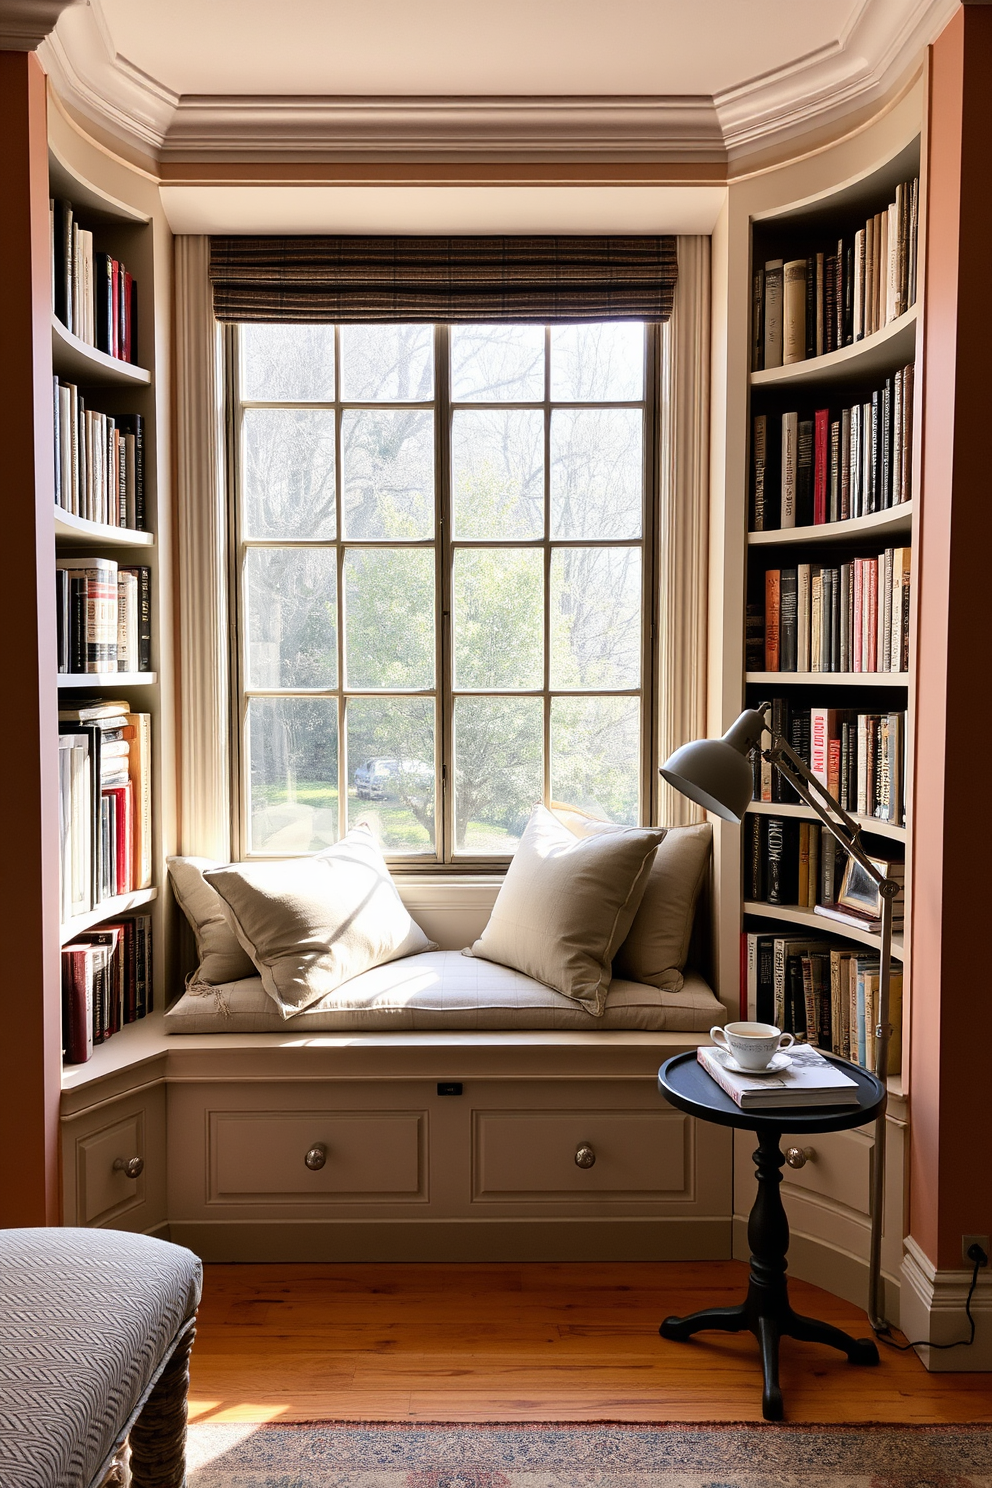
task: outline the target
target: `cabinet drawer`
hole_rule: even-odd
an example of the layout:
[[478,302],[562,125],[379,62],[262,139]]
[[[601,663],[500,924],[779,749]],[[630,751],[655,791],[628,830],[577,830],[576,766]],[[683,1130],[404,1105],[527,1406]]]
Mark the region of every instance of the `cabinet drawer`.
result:
[[856,1130],[818,1136],[802,1136],[784,1135],[781,1142],[783,1152],[787,1153],[790,1148],[811,1149],[813,1156],[800,1168],[792,1168],[787,1163],[783,1170],[783,1185],[787,1194],[790,1187],[811,1195],[820,1195],[860,1214],[868,1215],[870,1208],[870,1186],[872,1138]]
[[[673,1110],[559,1111],[475,1111],[473,1159],[473,1197],[475,1201],[522,1199],[614,1197],[618,1202],[630,1197],[655,1197],[685,1192],[687,1170],[686,1149],[688,1118]],[[595,1160],[590,1166],[579,1166],[575,1157],[581,1148],[590,1148]]]
[[[164,1092],[159,1086],[97,1106],[62,1120],[64,1195],[63,1219],[66,1224],[140,1230],[154,1229],[163,1223],[165,1216],[165,1153]],[[128,1177],[124,1166],[134,1159],[140,1159],[141,1170],[137,1177]]]
[[[210,1177],[209,1199],[214,1202],[241,1203],[245,1202],[368,1199],[410,1200],[424,1197],[425,1118],[422,1112],[379,1112],[280,1112],[212,1111],[209,1120]],[[304,1161],[308,1152],[319,1145],[326,1152],[323,1166],[312,1170]]]

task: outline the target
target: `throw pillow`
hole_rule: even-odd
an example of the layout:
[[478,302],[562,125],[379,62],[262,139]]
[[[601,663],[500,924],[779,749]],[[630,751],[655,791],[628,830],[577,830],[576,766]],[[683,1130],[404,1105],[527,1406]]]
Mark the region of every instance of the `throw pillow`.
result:
[[401,900],[372,832],[365,826],[357,826],[336,845],[312,857],[278,861],[251,861],[210,870],[205,877],[227,903],[239,941],[258,969],[264,988],[284,1017],[289,1018],[360,973],[391,960],[436,948],[410,917]]
[[[643,894],[629,930],[616,955],[613,971],[617,977],[650,985],[666,991],[680,991],[683,985],[682,973],[688,953],[696,904],[709,865],[712,837],[712,825],[705,823],[667,829],[652,863]],[[591,817],[578,808],[551,803],[556,817],[579,838],[626,829]]]
[[206,871],[221,868],[221,864],[207,858],[174,856],[167,860],[176,898],[194,933],[199,963],[192,982],[216,985],[256,975],[256,968],[240,943],[229,919],[225,903],[203,876]]
[[512,859],[486,928],[467,954],[509,966],[574,999],[594,1015],[601,1016],[611,977],[611,961],[629,928],[645,888],[650,861],[664,834],[659,830],[624,827],[580,838],[570,832],[542,805],[533,812]]

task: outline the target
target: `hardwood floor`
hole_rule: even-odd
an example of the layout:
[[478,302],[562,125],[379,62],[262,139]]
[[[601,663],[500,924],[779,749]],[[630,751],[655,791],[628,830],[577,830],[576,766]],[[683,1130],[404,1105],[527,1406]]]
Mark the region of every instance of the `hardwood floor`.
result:
[[[656,1332],[664,1316],[738,1300],[746,1281],[746,1266],[733,1262],[641,1264],[419,1265],[356,1264],[208,1265],[192,1365],[191,1420],[228,1421],[368,1419],[470,1421],[530,1420],[711,1421],[760,1419],[760,1375],[756,1344],[750,1335],[705,1334],[688,1344],[666,1343]],[[831,1350],[788,1340],[782,1346],[782,1381],[788,1420],[815,1422],[899,1422],[992,1421],[992,1374],[929,1374],[914,1355],[884,1349],[878,1369],[859,1369]],[[863,1312],[819,1289],[795,1280],[790,1286],[795,1307],[865,1337],[869,1330]]]

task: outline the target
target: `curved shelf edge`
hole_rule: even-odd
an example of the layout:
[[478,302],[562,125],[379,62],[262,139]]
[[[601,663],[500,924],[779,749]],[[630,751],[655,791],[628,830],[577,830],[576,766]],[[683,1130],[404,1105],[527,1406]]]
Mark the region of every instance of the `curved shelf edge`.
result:
[[146,672],[117,672],[76,674],[72,673],[58,673],[58,689],[109,688],[132,688],[138,686],[150,686],[157,683],[157,673],[153,671]]
[[[841,939],[851,940],[880,951],[880,938],[878,934],[816,914],[811,910],[795,905],[776,905],[752,901],[743,901],[743,912],[749,915],[794,924],[804,929],[814,929],[818,934],[835,936]],[[893,934],[892,953],[894,959],[902,960],[904,944],[902,934]]]
[[801,527],[769,529],[747,533],[748,546],[781,546],[795,544],[822,544],[860,538],[867,535],[885,536],[910,535],[914,503],[910,500],[882,511],[842,521]]
[[861,341],[821,356],[749,374],[752,390],[803,385],[814,382],[842,383],[859,381],[890,368],[915,361],[918,306],[914,304],[900,316]]
[[55,534],[57,540],[127,547],[151,547],[155,545],[155,533],[101,523],[80,517],[56,505],[55,512]]
[[894,673],[872,672],[843,673],[839,672],[777,672],[758,671],[745,673],[745,680],[748,685],[776,686],[783,685],[862,687],[892,690],[906,690],[909,685],[909,674],[905,672]]
[[50,195],[70,200],[76,206],[84,208],[88,213],[130,226],[139,227],[148,224],[149,218],[145,213],[112,196],[83,177],[59,155],[58,151],[49,142],[48,151]]
[[60,944],[64,945],[87,930],[151,902],[158,898],[158,887],[148,887],[125,895],[121,895],[101,901],[95,908],[85,913],[74,917],[60,926]]
[[53,371],[61,377],[66,377],[83,384],[103,383],[134,386],[150,386],[152,374],[144,368],[108,355],[78,338],[53,315],[52,330]]
[[[780,816],[820,822],[820,817],[811,809],[799,803],[780,803],[761,801],[750,802],[746,810],[752,814]],[[876,818],[850,813],[852,819],[861,829],[863,833],[873,834],[901,842],[906,842],[906,827]]]

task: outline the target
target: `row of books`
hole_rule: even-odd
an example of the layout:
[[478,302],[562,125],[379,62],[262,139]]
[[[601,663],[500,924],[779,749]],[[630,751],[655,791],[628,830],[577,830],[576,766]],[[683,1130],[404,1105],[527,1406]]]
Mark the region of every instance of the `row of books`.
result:
[[57,505],[75,515],[93,521],[134,530],[146,530],[144,422],[143,415],[109,415],[87,407],[77,386],[54,379],[55,496]]
[[[905,712],[863,713],[844,709],[800,706],[780,697],[771,701],[771,728],[773,735],[783,737],[847,812],[900,825],[905,823]],[[757,749],[752,754],[755,800],[780,804],[796,803],[798,795]]]
[[777,672],[898,673],[908,671],[911,561],[910,547],[886,549],[876,557],[857,558],[833,566],[807,563],[764,572],[764,604],[747,605],[747,670]]
[[55,314],[65,327],[82,341],[115,358],[137,364],[137,285],[123,263],[108,253],[94,251],[93,232],[80,227],[71,203],[63,200],[50,200],[50,223],[53,303]]
[[[772,1023],[800,1040],[848,1059],[867,1069],[876,1068],[875,1030],[878,1021],[879,957],[867,951],[856,951],[827,940],[746,932],[742,934],[740,1018]],[[890,1036],[887,1074],[898,1074],[901,1066],[903,974],[894,966],[890,978],[889,1003]]]
[[153,1011],[152,949],[151,916],[138,915],[104,925],[75,939],[62,949],[61,972],[64,1063],[77,1064],[90,1059],[94,1046],[103,1043],[126,1025]]
[[779,416],[758,413],[753,420],[751,463],[751,531],[802,527],[863,517],[901,504],[912,497],[912,431],[914,368],[909,365],[897,371],[863,402],[838,411],[822,408],[805,417],[792,410]]
[[58,672],[73,674],[150,671],[151,667],[151,574],[148,565],[121,567],[113,560],[88,556],[71,556],[56,559],[56,597]]
[[63,924],[105,901],[152,885],[151,790],[151,715],[132,712],[127,701],[101,701],[59,710],[59,792],[61,912]]
[[[744,884],[748,902],[792,906],[813,911],[840,922],[871,930],[880,927],[881,906],[874,880],[844,852],[832,834],[816,822],[789,817],[749,813],[744,830]],[[880,872],[902,883],[905,865],[895,860],[873,859]],[[902,925],[904,902],[901,894],[894,902],[893,925]]]
[[895,187],[895,198],[884,211],[874,215],[849,239],[841,237],[823,249],[787,260],[770,259],[753,276],[752,330],[752,371],[788,365],[831,352],[866,338],[900,316],[915,303],[917,290],[918,182],[917,178]]

